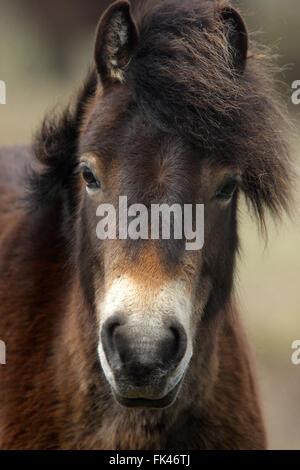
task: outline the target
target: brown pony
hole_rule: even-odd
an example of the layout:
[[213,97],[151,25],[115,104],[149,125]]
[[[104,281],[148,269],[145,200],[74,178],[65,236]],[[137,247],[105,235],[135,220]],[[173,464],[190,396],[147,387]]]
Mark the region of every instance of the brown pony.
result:
[[[1,365],[0,446],[4,449],[260,449],[266,448],[266,437],[249,353],[234,298],[233,282],[238,245],[237,211],[240,194],[244,194],[263,225],[266,207],[276,216],[289,207],[290,167],[285,116],[276,95],[268,56],[249,43],[245,24],[237,11],[222,2],[183,0],[144,2],[117,1],[104,13],[98,28],[95,51],[95,64],[75,104],[59,118],[45,121],[31,148],[1,149],[0,339],[6,343],[6,365]],[[120,195],[127,196],[129,204],[205,204],[205,243],[202,250],[187,251],[183,239],[132,240],[123,238],[99,240],[96,234],[98,205],[106,203],[117,207]]]

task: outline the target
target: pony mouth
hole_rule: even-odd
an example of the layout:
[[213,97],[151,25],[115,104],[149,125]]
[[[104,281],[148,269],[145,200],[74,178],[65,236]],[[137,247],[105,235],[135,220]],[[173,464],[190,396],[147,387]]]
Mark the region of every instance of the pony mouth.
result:
[[122,406],[128,408],[146,408],[159,409],[166,408],[170,406],[174,403],[176,399],[183,380],[183,376],[181,379],[172,390],[167,393],[164,397],[156,399],[151,399],[140,397],[132,398],[128,398],[118,394],[116,391],[112,391],[117,402]]

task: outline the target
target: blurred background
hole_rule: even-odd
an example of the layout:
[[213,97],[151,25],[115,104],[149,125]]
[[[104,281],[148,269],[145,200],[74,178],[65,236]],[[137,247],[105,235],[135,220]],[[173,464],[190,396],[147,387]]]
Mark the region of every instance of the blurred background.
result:
[[[74,91],[84,77],[92,57],[94,33],[100,15],[111,2],[103,0],[69,0],[63,2],[59,0],[0,0],[0,79],[7,83],[7,105],[0,105],[0,145],[29,143],[45,112],[68,102]],[[273,449],[300,449],[300,367],[291,364],[292,342],[300,337],[300,211],[293,222],[286,220],[280,227],[270,226],[268,245],[259,237],[255,223],[242,205],[240,213],[241,236],[243,249],[238,268],[237,288],[242,314],[248,330],[258,365],[258,373],[269,437],[269,446]],[[286,83],[285,101],[298,126],[300,115],[300,107],[291,104],[291,85],[294,80],[300,80],[300,5],[298,0],[242,0],[233,3],[243,12],[250,31],[257,32],[256,39],[267,45],[272,46],[284,71],[280,78]],[[300,169],[300,139],[294,143],[295,165]],[[299,193],[295,196],[300,204]]]

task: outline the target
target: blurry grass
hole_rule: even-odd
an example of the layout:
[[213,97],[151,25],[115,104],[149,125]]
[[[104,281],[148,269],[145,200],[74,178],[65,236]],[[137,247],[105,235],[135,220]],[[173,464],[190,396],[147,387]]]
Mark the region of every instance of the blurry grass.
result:
[[239,285],[238,289],[245,314],[245,318],[257,344],[264,349],[267,343],[270,356],[276,355],[281,356],[284,363],[287,344],[285,342],[294,339],[295,335],[300,337],[300,252],[299,248],[300,238],[300,223],[299,219],[293,222],[284,217],[282,225],[275,227],[271,220],[269,224],[267,247],[263,239],[259,237],[256,225],[246,214],[246,210],[242,207],[240,234],[242,242],[242,252],[239,264]]
[[0,1],[1,12],[0,19],[0,56],[1,60],[0,79],[5,81],[7,88],[7,105],[0,105],[0,145],[29,143],[32,137],[32,133],[37,129],[46,111],[50,111],[59,104],[63,107],[68,101],[72,92],[85,76],[92,56],[93,34],[85,40],[74,38],[74,49],[68,58],[68,76],[55,73],[54,68],[54,54],[41,32],[34,22],[24,21],[24,10],[19,8],[17,4]]
[[[257,358],[258,370],[267,422],[271,448],[287,448],[300,449],[300,408],[299,404],[300,382],[300,367],[291,365],[291,343],[300,336],[300,217],[293,223],[285,219],[283,224],[277,229],[271,225],[267,249],[259,237],[255,223],[251,220],[243,204],[240,210],[240,232],[242,243],[242,253],[238,265],[237,291],[239,296],[242,314]],[[48,49],[36,30],[23,22],[19,13],[11,12],[0,17],[0,52],[1,62],[0,79],[6,81],[7,89],[7,105],[0,105],[0,145],[30,143],[33,133],[38,127],[45,113],[58,104],[67,103],[72,92],[84,75],[89,61],[91,43],[78,45],[71,62],[73,66],[71,76],[77,78],[67,79],[59,78],[53,74],[47,60]],[[300,147],[295,153],[300,155]],[[300,160],[298,156],[298,165],[300,169]]]
[[[296,366],[291,363],[291,344],[296,339],[300,339],[300,221],[299,212],[293,221],[284,218],[283,223],[277,227],[270,221],[268,233],[268,242],[266,247],[264,240],[259,238],[256,225],[250,218],[242,204],[240,218],[240,232],[242,243],[242,251],[238,266],[238,293],[243,317],[255,352],[258,368],[258,373],[269,437],[269,444],[272,449],[300,449],[300,408],[299,403],[300,381],[300,366]],[[299,194],[295,196],[299,207],[300,199]]]

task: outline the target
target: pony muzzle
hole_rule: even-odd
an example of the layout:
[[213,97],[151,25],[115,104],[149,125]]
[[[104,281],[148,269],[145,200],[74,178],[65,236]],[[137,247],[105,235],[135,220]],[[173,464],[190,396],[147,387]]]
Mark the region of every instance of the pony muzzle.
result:
[[99,348],[100,361],[105,374],[111,386],[115,398],[122,406],[131,407],[142,407],[161,408],[171,405],[176,398],[186,369],[184,358],[186,357],[188,340],[184,327],[174,318],[159,328],[155,329],[141,320],[135,321],[121,314],[116,314],[106,320],[101,329]]

